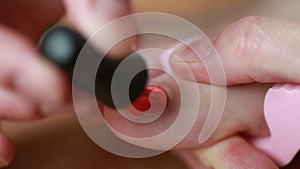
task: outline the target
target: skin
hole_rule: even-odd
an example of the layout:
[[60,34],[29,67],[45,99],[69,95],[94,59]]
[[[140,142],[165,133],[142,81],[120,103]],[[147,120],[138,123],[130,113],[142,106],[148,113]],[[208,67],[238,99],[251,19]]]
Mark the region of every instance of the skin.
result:
[[[189,136],[176,148],[189,148],[188,154],[196,157],[202,161],[207,165],[217,169],[252,168],[277,168],[275,164],[265,155],[254,148],[238,134],[242,133],[252,136],[261,136],[268,135],[268,131],[262,117],[262,99],[270,83],[281,82],[300,82],[296,73],[299,68],[299,59],[297,58],[299,38],[299,24],[291,21],[254,17],[250,17],[241,20],[227,27],[213,43],[220,54],[224,65],[229,91],[229,99],[226,104],[226,109],[222,121],[213,137],[203,144],[192,141],[197,138],[204,119],[199,118]],[[3,51],[0,55],[0,115],[1,119],[18,120],[32,120],[44,117],[66,106],[69,99],[69,93],[64,76],[52,65],[43,60],[35,47],[41,34],[51,25],[57,21],[66,13],[74,26],[87,37],[100,26],[113,19],[130,13],[131,9],[128,1],[110,0],[101,0],[97,5],[95,1],[66,0],[63,2],[58,0],[41,2],[36,0],[20,2],[13,0],[5,0],[0,2],[0,18],[1,22],[0,29],[0,46]],[[5,166],[13,159],[14,151],[12,145],[5,135],[0,134],[0,166]],[[210,86],[202,83],[210,83],[200,62],[194,61],[189,65],[196,76],[199,89],[204,90]],[[178,94],[175,85],[166,83],[171,80],[165,74],[152,79],[154,84],[161,85],[168,90],[171,102],[177,103]],[[115,57],[119,57],[131,50],[136,40],[134,38],[123,44],[115,47],[112,51]],[[109,113],[109,109],[103,112],[107,120],[116,128],[129,122],[117,117],[116,113]],[[171,60],[171,66],[178,75],[182,75],[186,73],[178,60]],[[135,128],[135,124],[129,123],[127,129],[119,131],[140,135],[142,128]],[[241,112],[242,107],[233,105],[237,101],[249,108]],[[207,65],[214,66],[214,58],[207,57]],[[176,110],[171,103],[167,109],[172,114]],[[157,132],[154,127],[145,126],[149,131]],[[245,97],[241,98],[237,92],[245,92]],[[289,66],[282,67],[283,63],[294,63]],[[254,82],[268,84],[253,85]],[[211,96],[207,95],[204,97],[208,100]],[[158,145],[152,145],[155,150]],[[16,10],[16,3],[20,9]],[[257,103],[257,96],[261,102]],[[107,6],[117,10],[111,10]],[[113,30],[116,34],[119,30]],[[230,86],[242,84],[242,86]],[[286,24],[289,29],[285,29]],[[21,22],[25,20],[29,22]]]
[[[284,20],[261,17],[246,17],[226,27],[214,41],[214,46],[219,53],[225,70],[227,84],[222,83],[221,79],[217,79],[213,85],[223,86],[227,86],[228,90],[228,95],[225,109],[222,121],[212,137],[204,143],[200,145],[196,140],[200,134],[198,129],[202,127],[204,115],[199,117],[188,135],[175,149],[187,148],[202,161],[208,166],[218,169],[253,168],[266,168],[273,169],[278,168],[271,159],[248,143],[245,138],[269,135],[267,126],[263,117],[263,101],[266,90],[274,83],[281,82],[286,82],[299,83],[298,70],[300,66],[299,57],[300,24],[295,21]],[[134,137],[147,137],[158,134],[169,125],[174,117],[172,115],[178,111],[174,105],[178,105],[179,94],[175,84],[166,75],[162,75],[153,79],[151,84],[163,86],[169,93],[169,103],[165,113],[169,118],[162,117],[162,119],[146,125],[136,124],[123,119],[118,113],[108,109],[104,109],[104,116],[109,123],[117,132]],[[210,90],[203,84],[211,82],[203,65],[205,65],[212,70],[217,70],[218,63],[214,53],[204,56],[202,61],[194,57],[192,52],[187,50],[183,50],[179,57],[171,57],[171,66],[174,71],[183,78],[190,80],[188,69],[191,69],[196,78],[199,90],[202,91],[202,96],[201,101],[205,103],[210,99],[210,95],[205,95],[205,91]],[[120,135],[121,138],[134,144],[155,149],[164,149],[164,146],[169,147],[167,143],[162,146],[158,144],[147,143],[143,144]],[[207,107],[200,107],[200,113],[207,113]],[[200,165],[199,161],[189,160],[195,166]],[[201,47],[201,41],[196,41],[194,45]],[[186,152],[181,156],[188,156]],[[217,74],[221,72],[213,72]]]
[[[45,117],[56,112],[60,112],[67,109],[70,98],[70,90],[66,82],[64,75],[52,65],[43,59],[37,50],[36,46],[40,37],[44,31],[58,21],[67,13],[69,16],[68,21],[76,26],[76,29],[87,37],[99,27],[111,20],[130,13],[130,5],[128,1],[110,0],[105,0],[97,1],[99,4],[95,6],[96,1],[84,1],[79,0],[75,1],[67,1],[58,0],[48,1],[30,0],[26,1],[8,0],[4,0],[0,2],[0,44],[1,48],[0,61],[0,118],[8,120],[33,120]],[[12,161],[14,154],[14,150],[12,144],[4,134],[0,132],[0,167],[6,166]],[[115,57],[119,57],[118,53],[129,51],[134,44],[134,38],[119,47],[115,47],[114,50],[123,52],[116,52]],[[123,10],[102,10],[104,5]],[[88,17],[92,19],[83,23],[83,17]]]
[[[300,26],[299,22],[261,17],[246,17],[226,27],[214,41],[214,46],[219,53],[225,70],[228,87],[236,85],[247,84],[255,82],[263,84],[267,83],[286,82],[299,83],[298,69],[300,65],[299,58]],[[260,157],[254,164],[256,168],[276,168],[273,163],[266,159],[264,155],[251,146],[241,137],[234,136],[220,141],[218,143],[203,149],[195,150],[195,154],[201,159],[206,162],[206,164],[215,168],[253,168],[248,165],[249,159]],[[189,62],[186,62],[196,76],[196,81],[202,83],[210,83],[206,72],[202,65],[204,64],[209,67],[214,67],[217,59],[208,55],[203,61],[195,60],[192,63],[189,56]],[[171,65],[173,69],[177,74],[182,75],[185,71],[184,67],[180,64],[188,57],[184,56],[180,62],[178,59],[171,59]],[[216,85],[220,84],[217,80]],[[182,76],[184,78],[187,76]]]

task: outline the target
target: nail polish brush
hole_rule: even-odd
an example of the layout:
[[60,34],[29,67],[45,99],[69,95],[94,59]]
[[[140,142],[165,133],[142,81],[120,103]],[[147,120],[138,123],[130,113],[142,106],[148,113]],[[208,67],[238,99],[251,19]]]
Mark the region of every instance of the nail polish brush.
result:
[[[65,26],[55,26],[46,32],[43,36],[40,42],[39,49],[42,54],[49,60],[59,67],[65,73],[71,81],[76,61],[82,49],[86,43],[85,38],[75,31]],[[143,93],[146,86],[148,77],[147,66],[142,57],[138,53],[132,52],[130,59],[125,63],[127,63],[126,67],[129,71],[134,68],[139,68],[143,70],[136,74],[133,79],[120,79],[121,82],[117,92],[121,92],[118,95],[118,107],[120,108],[125,107],[136,101]],[[113,76],[116,70],[119,65],[123,60],[116,60],[110,59],[109,55],[105,55],[100,64],[96,75],[95,84],[95,91],[87,91],[90,92],[95,92],[96,96],[101,102],[110,107],[115,108],[116,106],[113,99],[111,89],[111,85]],[[89,48],[89,52],[96,56],[100,53],[89,44],[87,44]],[[129,86],[122,86],[122,81],[127,82],[125,81],[131,80]],[[83,72],[82,78],[89,75],[89,72]],[[124,71],[124,78],[127,72],[128,71]],[[86,88],[88,90],[86,86],[83,85],[82,88]],[[128,95],[130,100],[128,103]]]

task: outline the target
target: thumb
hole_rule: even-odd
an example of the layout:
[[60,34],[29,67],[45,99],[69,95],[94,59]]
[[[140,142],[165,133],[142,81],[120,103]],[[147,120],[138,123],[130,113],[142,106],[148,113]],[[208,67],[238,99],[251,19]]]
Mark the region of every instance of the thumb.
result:
[[[87,38],[93,34],[106,24],[115,19],[131,14],[131,6],[129,0],[68,0],[64,0],[65,5],[67,13],[70,18],[72,22],[78,30],[80,32]],[[114,27],[106,33],[105,40],[106,42],[113,41],[117,37],[121,36],[125,33],[135,34],[136,30],[135,24],[133,20],[126,20],[126,22],[122,22],[118,27]],[[134,47],[136,41],[136,37],[131,37],[119,43],[112,48],[110,52],[113,57],[119,58],[131,52]],[[107,47],[103,43],[103,39],[100,43],[96,41],[91,43],[98,45],[95,47],[102,49]]]
[[[215,40],[213,44],[217,52],[211,50],[203,56],[200,56],[200,59],[190,52],[182,52],[179,59],[174,57],[170,58],[170,64],[173,70],[178,74],[189,79],[190,76],[186,76],[187,67],[183,64],[186,64],[192,71],[197,81],[201,82],[221,84],[221,79],[211,82],[209,75],[216,76],[225,72],[226,80],[228,85],[256,82],[266,83],[277,82],[289,82],[300,83],[300,78],[299,74],[300,70],[300,50],[299,46],[300,42],[300,23],[293,21],[267,18],[263,17],[246,17],[227,27]],[[200,50],[208,50],[207,45],[203,45],[198,42],[194,42]],[[217,69],[221,64],[217,64],[220,60],[225,71],[220,73],[223,69]]]

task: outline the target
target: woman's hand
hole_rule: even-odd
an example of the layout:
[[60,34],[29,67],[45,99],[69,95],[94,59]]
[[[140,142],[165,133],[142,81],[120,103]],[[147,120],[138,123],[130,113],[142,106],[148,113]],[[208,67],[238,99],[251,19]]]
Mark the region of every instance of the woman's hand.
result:
[[[170,64],[175,73],[190,81],[188,74],[190,68],[196,78],[198,88],[200,92],[200,102],[195,105],[188,104],[182,105],[188,107],[199,106],[199,114],[192,128],[187,135],[174,149],[197,149],[192,152],[209,166],[218,169],[251,168],[261,168],[268,169],[278,168],[274,162],[262,152],[257,149],[247,142],[242,136],[253,137],[267,136],[270,134],[266,123],[264,119],[263,107],[265,94],[272,84],[278,82],[300,82],[298,74],[300,66],[299,54],[300,50],[299,46],[300,38],[300,26],[297,22],[284,20],[273,19],[258,17],[247,17],[227,27],[218,37],[214,42],[214,46],[221,57],[218,58],[215,52],[202,52],[209,49],[201,49],[201,42],[192,44],[198,46],[200,53],[207,53],[208,55],[203,56],[203,62],[197,57],[193,56],[193,52],[186,50],[178,55],[182,58],[175,57],[171,57]],[[168,143],[156,142],[147,143],[135,142],[135,138],[146,138],[157,135],[170,127],[177,117],[180,103],[180,93],[176,83],[171,77],[166,74],[162,74],[151,79],[150,85],[157,85],[163,87],[167,91],[169,98],[168,104],[162,117],[151,123],[143,124],[136,123],[126,119],[116,111],[108,108],[104,108],[103,115],[115,132],[121,133],[119,136],[125,135],[130,137],[123,137],[126,141],[149,148],[158,149],[164,149],[169,147]],[[211,97],[208,73],[203,65],[208,66],[210,70],[214,71],[218,70],[218,59],[221,59],[225,70],[227,84],[223,83],[222,79],[215,79],[216,83],[212,84],[218,89],[227,88],[227,97],[224,110],[223,115],[218,127],[211,137],[204,143],[199,142],[199,136],[209,109]],[[224,72],[209,72],[215,75],[220,74]],[[174,137],[168,139],[172,140],[179,134],[174,133]],[[193,112],[183,112],[188,116]],[[207,44],[202,46],[206,48]]]
[[[300,42],[300,23],[295,21],[266,18],[264,17],[246,17],[227,27],[214,41],[214,46],[218,52],[221,60],[223,64],[228,87],[253,83],[259,83],[263,84],[282,82],[300,83],[300,78],[299,74],[300,70],[300,50],[299,46]],[[196,150],[197,156],[208,165],[218,169],[251,168],[276,168],[274,164],[262,153],[257,150],[248,143],[240,136],[233,136],[222,140],[208,147]],[[217,65],[218,58],[211,54],[204,56],[200,56],[203,60],[201,61],[190,52],[182,55],[182,59],[171,59],[171,66],[176,73],[184,78],[189,78],[185,76],[186,68],[183,63],[187,64],[194,74],[198,82],[203,83],[211,83],[207,72],[204,65],[211,70],[221,70],[212,68]],[[253,132],[259,133],[266,128],[264,127],[260,128],[256,128]],[[215,82],[215,85],[223,85],[221,80]],[[195,46],[197,43],[200,51],[201,44],[195,41]],[[257,100],[257,104],[261,104],[261,100]],[[212,72],[216,74],[223,72]],[[237,123],[232,120],[231,123]]]
[[[79,30],[87,37],[93,33],[101,26],[111,20],[131,13],[129,1],[109,0],[64,0],[66,1],[58,0],[28,0],[24,1],[10,0],[2,0],[0,3],[0,47],[1,51],[0,56],[0,119],[11,120],[32,120],[42,118],[60,110],[67,104],[69,96],[69,88],[63,74],[52,65],[43,59],[36,47],[39,40],[44,31],[45,31],[63,17],[64,13],[68,13],[68,19],[72,21],[78,30]],[[12,145],[6,136],[0,133],[0,167],[5,166],[13,159],[13,149]],[[123,51],[129,50],[130,44],[118,50],[119,53]]]

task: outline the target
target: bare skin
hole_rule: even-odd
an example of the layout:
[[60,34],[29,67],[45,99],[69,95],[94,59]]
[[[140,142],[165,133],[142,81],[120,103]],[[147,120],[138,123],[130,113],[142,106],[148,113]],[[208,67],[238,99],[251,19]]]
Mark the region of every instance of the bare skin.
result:
[[[90,35],[96,28],[109,21],[118,17],[129,14],[131,11],[129,1],[118,1],[104,0],[98,1],[99,4],[95,5],[96,1],[77,1],[79,2],[58,0],[48,1],[31,0],[25,1],[5,0],[0,2],[0,43],[1,47],[0,62],[1,71],[0,72],[0,118],[10,120],[29,120],[40,119],[65,108],[70,99],[70,90],[66,83],[64,75],[53,66],[44,60],[37,50],[36,46],[41,35],[44,31],[62,18],[65,13],[69,13],[71,21],[77,26],[76,28],[86,36]],[[13,146],[5,135],[1,132],[0,137],[0,167],[8,165],[12,161],[14,154]],[[116,48],[115,50],[120,52],[129,51],[134,42],[132,40],[123,45],[121,49]],[[93,19],[88,22],[84,23],[79,18],[83,13]],[[122,9],[122,10],[114,10],[106,11],[100,10],[104,5]]]
[[[35,46],[42,32],[49,26],[59,20],[64,13],[68,13],[77,29],[87,36],[98,26],[110,20],[130,13],[130,7],[126,1],[102,1],[103,4],[112,3],[114,7],[118,7],[123,10],[114,11],[110,14],[97,13],[92,1],[87,1],[75,3],[65,0],[65,12],[62,1],[49,1],[41,3],[38,8],[35,0],[20,2],[6,0],[1,2],[0,18],[1,22],[0,29],[1,48],[3,52],[0,57],[0,113],[2,119],[19,120],[33,120],[46,116],[65,105],[68,99],[68,90],[66,86],[64,76],[51,65],[44,61],[36,50]],[[299,67],[297,58],[295,54],[299,52],[297,47],[293,46],[299,39],[299,24],[291,21],[261,19],[253,16],[240,21],[226,28],[215,41],[215,46],[223,60],[228,79],[228,85],[234,85],[256,83],[295,82],[300,83],[295,74]],[[250,145],[241,136],[232,136],[242,133],[254,136],[268,135],[268,131],[262,117],[262,102],[255,104],[255,99],[263,100],[264,95],[270,84],[265,84],[261,86],[251,85],[229,87],[229,98],[222,122],[213,137],[204,144],[191,141],[199,136],[199,128],[203,119],[199,118],[193,130],[178,148],[198,148],[191,152],[211,166],[218,169],[226,168],[249,168],[248,164],[244,162],[250,157],[255,157],[253,164],[259,168],[276,168],[276,166],[270,159]],[[13,158],[13,147],[7,138],[1,133],[0,138],[0,166],[6,166]],[[198,86],[204,90],[208,86],[200,83],[209,83],[199,62],[192,65],[192,69],[197,76]],[[159,85],[165,86],[171,90],[171,102],[176,102],[177,93],[174,86],[167,84],[168,77],[163,75],[153,80]],[[262,43],[258,51],[252,44],[258,43],[265,34],[269,41]],[[129,124],[127,132],[132,132],[137,135],[142,128],[136,129],[134,124]],[[281,73],[282,63],[286,60],[292,60],[295,65],[286,67]],[[120,119],[109,121],[117,127],[129,122]],[[176,61],[172,67],[178,75],[184,74]],[[233,105],[238,100],[247,107],[246,111],[241,111],[241,107]],[[131,45],[124,45],[125,49],[116,50],[116,57],[120,53],[128,51]],[[284,41],[287,46],[279,46],[276,36],[267,36],[271,34],[278,35],[279,39]],[[105,116],[108,120],[117,114],[104,112]],[[292,31],[287,33],[282,25],[288,25]],[[20,9],[26,9],[25,11],[19,10],[14,11],[15,4],[20,5]],[[88,24],[83,21],[85,17],[92,18]],[[241,98],[237,91],[244,92],[246,97]],[[273,55],[272,51],[275,50],[284,55]],[[209,58],[210,66],[214,65],[213,59]],[[154,128],[149,125],[149,131],[155,132]],[[95,15],[101,15],[98,22]],[[255,32],[255,26],[259,27],[259,31]],[[280,56],[287,56],[292,58],[287,59]],[[229,51],[233,55],[226,55]],[[235,150],[236,145],[241,148]],[[238,156],[238,160],[231,160]],[[31,9],[39,9],[38,12]],[[29,25],[37,25],[33,28]],[[258,37],[256,33],[262,33]],[[242,60],[240,56],[246,56]],[[263,67],[261,63],[267,63]],[[20,22],[24,20],[31,22]],[[44,11],[52,11],[47,13]]]

